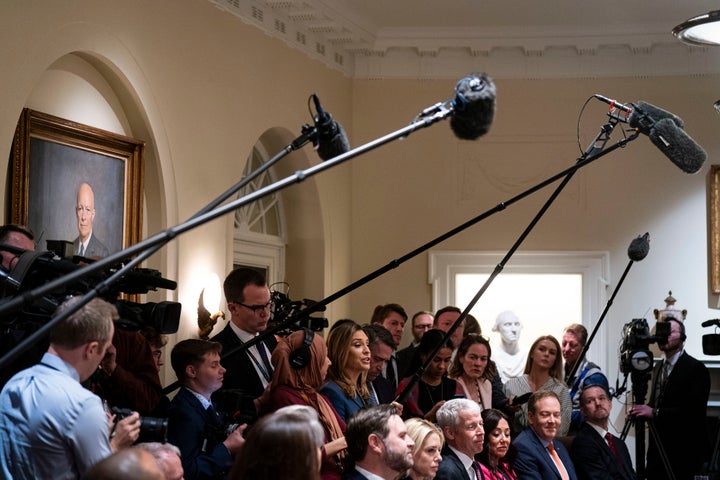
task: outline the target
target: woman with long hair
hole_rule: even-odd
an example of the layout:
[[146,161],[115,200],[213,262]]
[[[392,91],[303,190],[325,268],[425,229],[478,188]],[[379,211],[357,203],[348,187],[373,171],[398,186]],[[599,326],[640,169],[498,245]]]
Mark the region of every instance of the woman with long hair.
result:
[[513,470],[513,463],[517,455],[517,450],[511,443],[510,419],[501,411],[496,409],[487,409],[482,412],[483,426],[485,433],[482,452],[477,457],[481,467],[485,480],[517,480],[517,476]]
[[[523,375],[509,379],[505,385],[505,393],[509,396],[517,396],[542,390],[550,390],[557,394],[561,404],[561,425],[556,435],[563,436],[568,432],[571,420],[572,405],[569,394],[569,390],[563,380],[561,348],[557,339],[551,335],[545,335],[536,339],[529,351]],[[527,416],[527,404],[524,404],[521,410],[516,412],[512,427],[514,432],[518,433],[528,425]]]
[[368,338],[361,326],[352,321],[346,321],[331,329],[327,339],[328,353],[331,363],[328,373],[328,382],[321,388],[320,392],[326,395],[341,418],[347,423],[356,412],[367,405],[370,395],[366,384],[367,374],[370,368],[371,356]]
[[496,367],[491,358],[492,349],[488,340],[479,334],[466,334],[458,349],[455,358],[449,372],[449,377],[455,379],[463,390],[466,397],[475,401],[480,405],[481,409],[496,408],[506,409],[512,413],[519,407],[512,407],[503,390],[503,385]]
[[[447,372],[452,356],[453,346],[450,340],[443,342],[445,332],[433,328],[424,334],[417,349],[416,353],[422,365],[429,362],[421,377],[405,397],[403,412],[404,418],[420,417],[433,422],[437,421],[435,415],[438,409],[448,400],[455,398],[464,398],[463,391],[455,380],[448,378]],[[405,377],[398,386],[398,394],[404,391],[413,377]],[[430,360],[430,356],[439,344],[443,345]]]
[[330,364],[324,339],[310,330],[304,329],[293,333],[281,340],[273,351],[271,361],[274,367],[274,372],[272,380],[259,400],[259,411],[261,415],[270,413],[289,405],[307,405],[317,412],[319,420],[324,432],[324,444],[320,467],[322,480],[340,480],[342,472],[342,462],[344,458],[346,445],[344,436],[345,422],[340,418],[327,398],[316,391],[324,382]]
[[292,405],[281,409],[259,420],[248,432],[246,441],[236,458],[229,477],[230,480],[282,479],[287,480],[320,480],[320,459],[324,436],[323,429],[318,420],[317,414],[310,406]]
[[415,480],[429,480],[435,478],[441,459],[442,461],[441,452],[444,441],[444,437],[442,431],[434,424],[426,420],[418,418],[409,418],[405,423],[407,430],[407,434],[414,440],[413,455],[413,466],[407,473],[405,478]]

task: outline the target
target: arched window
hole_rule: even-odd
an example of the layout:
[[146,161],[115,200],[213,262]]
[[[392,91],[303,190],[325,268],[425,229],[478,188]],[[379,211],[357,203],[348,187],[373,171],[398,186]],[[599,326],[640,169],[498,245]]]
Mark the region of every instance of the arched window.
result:
[[[236,210],[234,218],[234,267],[246,266],[265,270],[268,282],[272,283],[284,278],[286,233],[282,200],[280,191],[244,206]],[[272,167],[248,183],[238,194],[239,198],[271,184],[275,181]],[[259,168],[269,156],[259,141],[253,148],[242,176],[245,176]]]

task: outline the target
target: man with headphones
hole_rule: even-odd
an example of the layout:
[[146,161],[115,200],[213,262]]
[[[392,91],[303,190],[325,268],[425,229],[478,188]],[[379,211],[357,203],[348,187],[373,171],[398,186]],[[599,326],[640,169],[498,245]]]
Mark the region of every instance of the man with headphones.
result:
[[652,391],[647,405],[633,405],[628,414],[649,419],[650,427],[657,431],[657,442],[654,435],[650,435],[647,457],[646,479],[661,480],[670,478],[663,463],[663,457],[667,459],[676,480],[692,480],[695,475],[700,473],[704,461],[710,456],[706,430],[706,411],[710,387],[710,379],[708,370],[703,363],[689,355],[684,349],[686,334],[684,322],[675,316],[668,315],[659,320],[671,323],[671,329],[666,343],[658,345],[665,358],[654,367],[652,378]]

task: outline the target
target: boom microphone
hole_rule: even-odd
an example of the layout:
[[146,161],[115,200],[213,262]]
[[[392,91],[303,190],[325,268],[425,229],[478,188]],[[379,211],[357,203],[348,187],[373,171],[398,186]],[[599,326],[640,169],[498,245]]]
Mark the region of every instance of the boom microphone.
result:
[[627,113],[629,113],[633,110],[632,106],[628,106],[613,99],[611,99],[600,94],[594,94],[593,96],[598,99],[610,105],[611,108],[617,108]]
[[649,233],[646,232],[645,234],[634,239],[632,241],[628,248],[628,257],[634,261],[638,261],[642,260],[646,257],[649,252]]
[[694,141],[685,131],[678,127],[674,121],[670,118],[666,118],[656,122],[651,128],[648,136],[653,144],[657,147],[677,166],[686,173],[696,173],[703,165],[707,157],[707,155],[703,148]]
[[314,102],[317,113],[317,115],[314,119],[315,127],[317,131],[317,137],[314,144],[319,155],[324,161],[347,152],[350,148],[349,142],[346,133],[340,124],[332,119],[331,115],[324,111],[316,94],[312,94],[312,98]]
[[684,122],[681,118],[674,114],[651,104],[640,101],[632,104],[633,107],[628,119],[629,127],[636,128],[645,135],[649,135],[652,127],[659,121],[665,119],[670,119],[679,128],[684,129]]
[[483,73],[478,73],[461,79],[455,87],[456,95],[452,103],[454,108],[450,123],[451,128],[458,138],[466,140],[474,140],[487,133],[493,121],[496,104],[496,88],[490,77]]

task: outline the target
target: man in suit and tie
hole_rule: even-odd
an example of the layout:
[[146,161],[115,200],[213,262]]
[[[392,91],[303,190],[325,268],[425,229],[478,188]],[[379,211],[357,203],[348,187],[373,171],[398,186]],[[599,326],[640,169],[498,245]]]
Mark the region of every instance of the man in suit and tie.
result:
[[[388,330],[392,336],[395,344],[396,349],[402,340],[403,330],[407,319],[407,315],[403,307],[398,304],[390,303],[392,304],[380,305],[375,307],[371,320],[371,324],[381,326]],[[397,389],[402,373],[399,369],[395,351],[393,350],[390,359],[387,361],[383,370],[383,377],[392,385],[393,389]]]
[[369,346],[371,353],[371,361],[366,380],[370,396],[369,405],[386,404],[390,403],[394,400],[395,394],[395,390],[391,385],[381,374],[386,364],[390,359],[392,354],[395,350],[395,344],[392,335],[383,327],[379,325],[367,325],[362,328],[368,337]]
[[522,431],[513,442],[519,452],[514,467],[518,477],[524,480],[577,480],[576,472],[567,449],[560,442],[554,440],[561,423],[561,409],[560,400],[553,391],[538,391],[531,396],[528,402],[528,419],[529,427]]
[[109,252],[107,247],[93,234],[93,223],[95,215],[94,198],[94,194],[91,186],[87,183],[82,183],[78,190],[76,207],[77,223],[79,236],[74,240],[73,247],[73,252],[78,255],[89,258],[100,258],[108,256]]
[[585,419],[572,442],[571,455],[580,480],[636,480],[636,474],[632,466],[632,461],[626,445],[622,440],[608,431],[608,421],[612,405],[612,400],[606,379],[595,378],[591,381],[585,382],[584,387],[579,396],[580,411]]
[[448,400],[437,412],[437,423],[442,430],[446,440],[441,453],[442,458],[435,479],[440,480],[483,480],[479,464],[474,460],[474,456],[483,450],[484,432],[480,405],[472,400],[463,398]]
[[197,339],[188,339],[177,343],[171,353],[171,365],[182,387],[172,401],[168,413],[168,441],[180,448],[183,469],[187,478],[224,479],[232,465],[232,456],[238,452],[244,442],[242,434],[244,427],[240,427],[228,435],[223,426],[222,418],[215,409],[210,399],[212,394],[222,386],[225,370],[220,363],[220,354],[222,347],[219,343]]
[[710,387],[710,379],[708,370],[703,363],[694,358],[684,351],[684,344],[686,337],[684,322],[675,316],[665,316],[661,321],[670,322],[670,332],[667,342],[659,345],[664,355],[662,362],[655,366],[652,377],[652,391],[647,405],[634,405],[628,414],[646,418],[657,431],[659,444],[651,434],[648,446],[646,478],[661,480],[670,478],[662,462],[663,456],[659,450],[660,444],[676,480],[690,480],[701,471],[703,463],[710,456],[706,430],[706,411]]
[[413,336],[413,340],[409,346],[398,351],[396,356],[398,364],[398,369],[401,379],[414,373],[409,370],[412,364],[415,352],[423,335],[432,328],[434,318],[432,313],[427,311],[419,311],[413,315],[411,322],[411,332]]
[[231,352],[266,330],[270,317],[271,295],[264,276],[255,270],[246,268],[238,268],[229,273],[224,282],[224,292],[231,318],[226,327],[217,335],[210,339],[221,344],[226,355],[231,354],[223,359],[223,363],[227,370],[222,388],[212,397],[221,410],[230,413],[240,411],[244,416],[251,417],[255,416],[255,408],[254,401],[261,396],[273,374],[273,368],[270,362],[272,352],[277,344],[275,337],[271,336],[254,346],[233,354]]
[[360,410],[350,419],[345,435],[348,454],[354,462],[354,467],[347,470],[343,476],[343,480],[361,480],[374,479],[393,480],[413,466],[413,451],[414,443],[395,407],[391,405],[379,405]]

